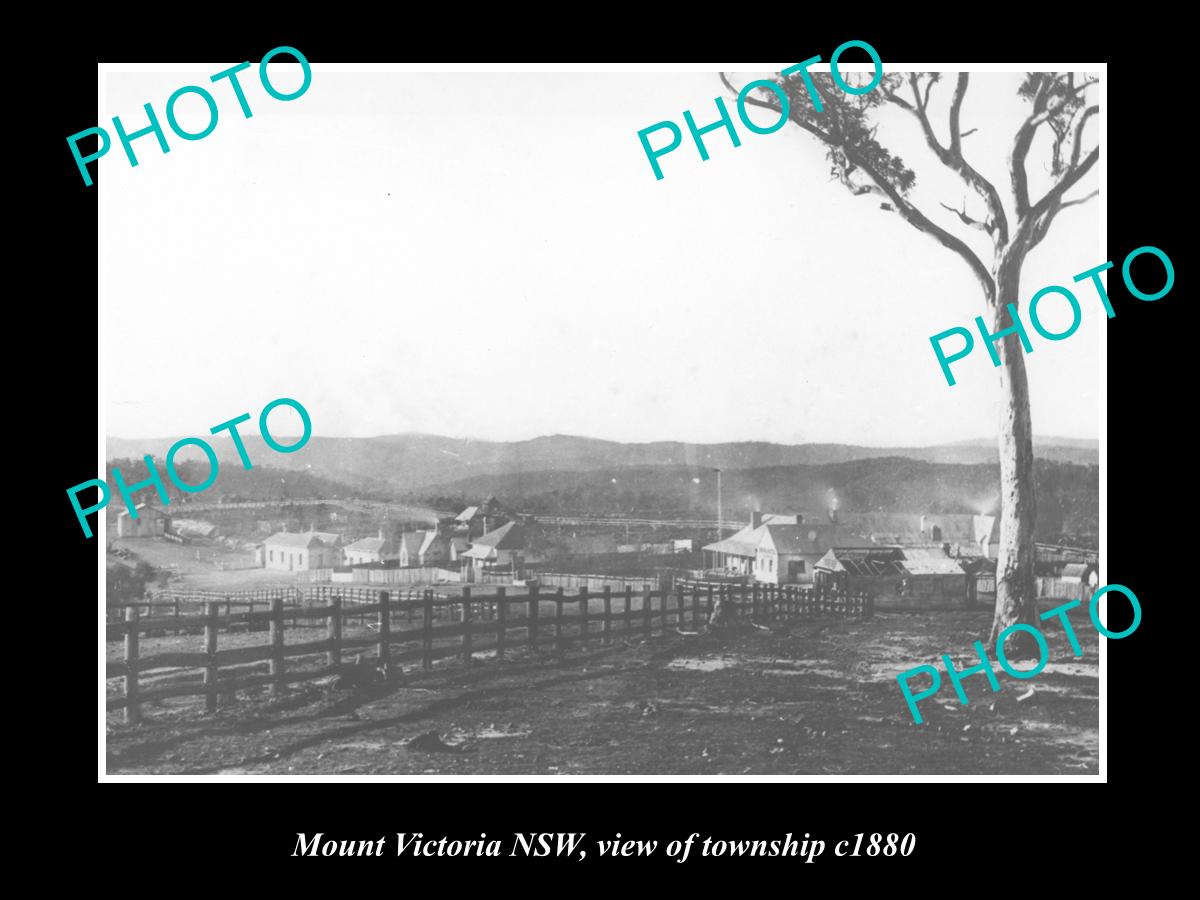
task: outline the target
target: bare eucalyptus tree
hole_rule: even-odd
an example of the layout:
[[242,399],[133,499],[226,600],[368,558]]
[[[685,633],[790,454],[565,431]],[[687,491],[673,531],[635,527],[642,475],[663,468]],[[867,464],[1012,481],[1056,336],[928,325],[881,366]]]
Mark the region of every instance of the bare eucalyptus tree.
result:
[[[963,140],[976,130],[963,133],[960,120],[970,81],[969,73],[887,73],[868,93],[850,93],[834,84],[830,75],[816,73],[779,78],[746,91],[742,103],[773,110],[825,144],[833,175],[854,194],[880,197],[880,209],[894,213],[962,259],[976,278],[993,334],[1009,327],[1008,303],[1019,309],[1020,272],[1030,252],[1044,240],[1060,210],[1091,200],[1098,190],[1069,200],[1066,195],[1097,164],[1099,145],[1085,151],[1085,127],[1099,109],[1087,96],[1097,80],[1066,73],[1031,73],[1022,82],[1017,92],[1028,108],[1011,141],[1008,159],[1008,211],[998,188],[965,159]],[[991,640],[1011,624],[1037,622],[1033,537],[1036,507],[1031,417],[1025,362],[1018,333],[1009,333],[999,341],[1001,518],[995,608]],[[954,226],[981,232],[990,244],[990,259],[982,259],[966,241],[919,209],[910,195],[917,174],[880,139],[875,113],[886,103],[916,118],[929,149],[940,164],[955,173],[977,197],[974,210],[940,203],[957,221]],[[1032,199],[1026,161],[1040,129],[1047,129],[1051,184],[1041,197]],[[939,128],[931,115],[931,92],[942,81],[954,85],[946,120]],[[1023,632],[1017,632],[1009,655],[1029,654],[1033,640]],[[722,83],[737,96],[740,90],[722,73]]]

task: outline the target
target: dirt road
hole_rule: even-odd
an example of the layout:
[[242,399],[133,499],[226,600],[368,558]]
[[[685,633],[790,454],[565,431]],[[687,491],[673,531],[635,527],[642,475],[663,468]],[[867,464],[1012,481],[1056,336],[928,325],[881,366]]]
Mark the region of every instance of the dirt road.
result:
[[965,668],[971,643],[987,631],[989,612],[881,614],[873,619],[796,623],[772,633],[750,629],[693,636],[673,635],[579,651],[478,660],[468,670],[459,661],[397,676],[385,684],[354,690],[307,684],[274,701],[250,695],[208,717],[192,699],[147,706],[144,723],[125,727],[111,715],[107,748],[109,773],[352,774],[1096,774],[1098,765],[1098,651],[1096,631],[1084,620],[1078,631],[1085,657],[1074,658],[1061,632],[1048,627],[1052,663],[1036,678],[1018,682],[998,670],[1002,691],[993,694],[982,675],[965,680],[970,705],[961,707],[950,685],[920,706],[927,725],[914,725],[894,675],[949,651]]

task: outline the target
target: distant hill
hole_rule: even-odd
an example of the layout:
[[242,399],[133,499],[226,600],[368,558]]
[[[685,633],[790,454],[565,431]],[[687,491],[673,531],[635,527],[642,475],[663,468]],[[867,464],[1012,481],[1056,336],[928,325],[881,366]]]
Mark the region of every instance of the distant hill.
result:
[[[809,444],[789,445],[761,442],[694,444],[675,442],[625,443],[556,434],[518,442],[496,442],[413,434],[360,438],[312,438],[308,445],[292,455],[271,451],[257,435],[244,438],[252,463],[295,470],[301,469],[366,490],[410,491],[477,477],[509,476],[560,471],[582,472],[653,466],[677,466],[734,470],[807,465],[824,465],[876,458],[900,458],[931,463],[974,465],[995,463],[997,453],[994,441],[981,440],[914,448],[884,448],[837,444]],[[1034,452],[1039,459],[1085,465],[1098,465],[1098,441],[1037,437]],[[139,458],[147,452],[161,459],[177,438],[134,439],[108,438],[107,458]],[[232,441],[225,435],[211,439],[220,460],[241,467]],[[200,452],[189,446],[178,458],[202,460]]]
[[[164,476],[164,485],[173,504],[210,503],[220,500],[230,503],[249,501],[287,501],[355,498],[365,500],[388,499],[378,492],[315,474],[310,469],[292,470],[266,464],[256,464],[249,472],[238,465],[222,465],[216,481],[210,488],[198,493],[184,492]],[[203,483],[209,474],[207,461],[178,460],[176,467],[180,478],[187,484],[195,485]],[[147,475],[142,458],[117,458],[108,460],[109,469],[119,468],[127,482],[142,481]],[[108,509],[114,515],[125,508],[114,490]],[[153,489],[148,489],[138,499],[154,499]]]

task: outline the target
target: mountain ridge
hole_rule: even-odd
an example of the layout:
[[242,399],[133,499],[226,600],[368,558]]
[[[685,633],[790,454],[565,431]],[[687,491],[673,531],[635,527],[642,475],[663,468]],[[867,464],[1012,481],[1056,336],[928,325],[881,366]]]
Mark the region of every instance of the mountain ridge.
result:
[[[428,488],[479,476],[507,476],[524,472],[565,471],[584,472],[617,467],[680,466],[742,470],[801,465],[819,465],[891,457],[935,463],[971,465],[996,462],[996,444],[986,439],[918,447],[879,447],[834,443],[781,444],[763,441],[696,443],[669,441],[629,443],[568,435],[547,435],[521,441],[504,442],[412,433],[363,438],[313,437],[302,450],[284,455],[268,448],[259,435],[246,434],[243,439],[252,463],[299,470],[369,488],[408,491]],[[1036,458],[1085,465],[1098,465],[1098,440],[1034,437]],[[161,460],[177,438],[129,439],[111,437],[106,440],[106,459],[139,459],[147,453]],[[225,434],[208,438],[221,463],[240,464],[232,440]],[[203,460],[203,454],[192,445],[179,452],[178,460]]]

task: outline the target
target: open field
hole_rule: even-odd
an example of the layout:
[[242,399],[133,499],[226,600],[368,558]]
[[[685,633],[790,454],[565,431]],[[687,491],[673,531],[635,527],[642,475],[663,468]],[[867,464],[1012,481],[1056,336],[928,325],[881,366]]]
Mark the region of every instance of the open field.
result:
[[114,548],[123,548],[142,560],[169,575],[172,587],[183,589],[226,591],[253,590],[309,584],[307,573],[301,573],[303,577],[283,571],[256,566],[251,551],[233,551],[217,545],[201,544],[179,544],[161,539],[137,538],[120,538],[112,541]]
[[991,611],[877,614],[873,619],[839,619],[788,623],[768,632],[742,627],[692,636],[672,634],[645,641],[633,636],[607,647],[567,652],[513,650],[505,660],[479,659],[469,668],[454,660],[396,674],[389,682],[356,689],[338,689],[330,682],[304,684],[272,701],[263,690],[246,691],[237,702],[205,716],[202,697],[173,699],[147,706],[142,724],[125,726],[110,717],[106,769],[117,773],[370,774],[954,774],[1096,774],[1098,765],[1098,641],[1085,616],[1077,630],[1085,655],[1075,659],[1058,625],[1045,628],[1053,660],[1038,677],[1018,682],[997,669],[1002,691],[993,694],[982,675],[964,681],[971,704],[962,708],[945,678],[941,694],[920,703],[926,725],[913,724],[894,675],[949,652],[961,668],[971,665],[969,645],[987,631]]

